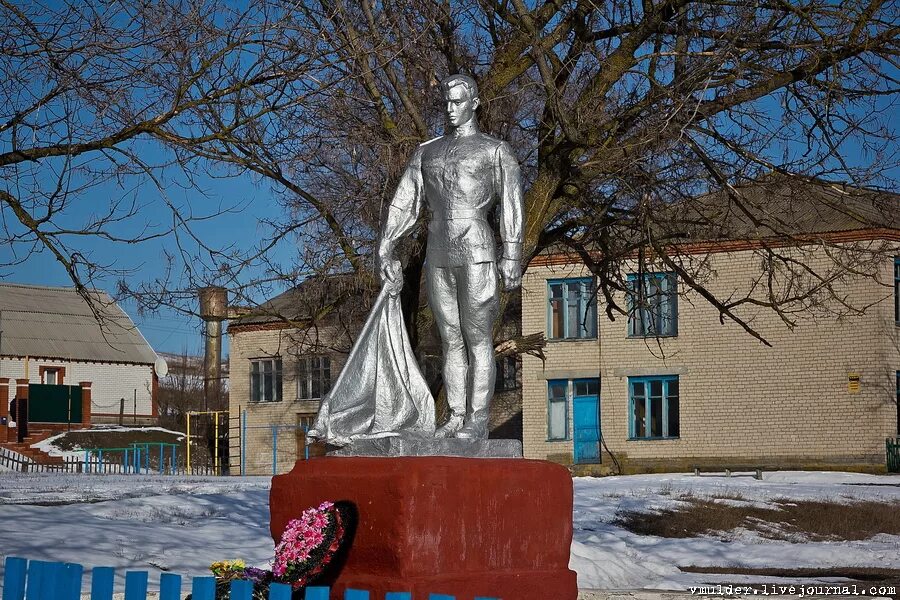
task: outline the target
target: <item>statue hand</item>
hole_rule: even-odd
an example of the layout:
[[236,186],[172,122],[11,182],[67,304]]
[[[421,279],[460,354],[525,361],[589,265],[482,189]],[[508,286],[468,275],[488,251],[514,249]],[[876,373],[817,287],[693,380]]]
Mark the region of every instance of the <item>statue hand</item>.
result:
[[521,266],[519,260],[502,258],[499,265],[500,274],[506,291],[510,291],[518,288],[521,284]]
[[381,263],[380,273],[381,277],[382,285],[388,288],[393,296],[398,294],[402,288],[403,284],[402,267],[400,261],[392,258],[389,258]]

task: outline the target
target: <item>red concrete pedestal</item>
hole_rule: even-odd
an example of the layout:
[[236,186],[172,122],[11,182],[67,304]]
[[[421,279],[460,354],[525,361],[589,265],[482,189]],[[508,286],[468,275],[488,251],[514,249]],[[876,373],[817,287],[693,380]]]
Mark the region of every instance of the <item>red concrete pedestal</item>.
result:
[[568,568],[572,530],[573,486],[569,472],[558,464],[534,460],[431,457],[372,458],[364,457],[327,457],[298,462],[290,473],[274,477],[270,496],[271,530],[276,542],[288,521],[299,516],[302,510],[326,500],[348,500],[356,505],[360,521],[344,567],[332,585],[342,597],[345,587],[370,590],[372,600],[382,600],[388,591],[411,591],[414,599],[427,598],[429,593],[452,594],[459,600],[472,600],[475,596],[496,597],[505,600],[576,600],[577,594],[576,574]]

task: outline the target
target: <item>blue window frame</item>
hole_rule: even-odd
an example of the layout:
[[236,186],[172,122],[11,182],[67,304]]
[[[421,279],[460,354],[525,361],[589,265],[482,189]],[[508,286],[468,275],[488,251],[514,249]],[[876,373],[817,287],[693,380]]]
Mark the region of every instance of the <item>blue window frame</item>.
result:
[[548,380],[548,440],[568,440],[568,398],[569,380]]
[[896,325],[900,326],[900,257],[894,257],[894,287],[895,309],[895,321]]
[[628,337],[663,336],[677,336],[677,279],[675,273],[644,273],[642,277],[637,274],[629,274],[627,299],[628,317]]
[[678,438],[680,434],[679,376],[655,376],[651,377],[629,377],[629,439],[655,439]]
[[548,309],[547,324],[548,338],[553,340],[568,339],[591,339],[597,337],[597,312],[594,279],[589,278],[548,280]]

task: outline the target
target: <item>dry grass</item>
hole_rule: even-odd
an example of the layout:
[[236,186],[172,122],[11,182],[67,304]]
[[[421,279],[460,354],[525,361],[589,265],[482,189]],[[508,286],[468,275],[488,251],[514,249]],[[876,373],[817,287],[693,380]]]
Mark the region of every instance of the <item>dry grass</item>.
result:
[[53,444],[61,450],[66,451],[76,448],[117,448],[128,447],[133,443],[178,443],[183,444],[183,435],[169,433],[164,431],[139,429],[115,430],[94,429],[69,432],[54,440]]
[[814,541],[862,540],[881,533],[900,535],[900,503],[858,502],[844,504],[824,501],[777,501],[774,507],[741,506],[699,498],[681,498],[686,502],[682,508],[651,513],[625,512],[617,515],[615,523],[637,534],[673,538],[684,538],[722,534],[740,528],[754,531],[765,538],[789,541],[809,540]]
[[721,567],[699,566],[683,566],[678,568],[684,572],[701,573],[705,574],[748,575],[768,577],[793,578],[835,578],[840,577],[858,581],[885,582],[900,583],[900,569],[896,569],[872,567],[842,567],[812,568],[775,568]]
[[723,490],[709,495],[710,498],[717,499],[725,500],[746,501],[746,498],[739,492],[727,490]]

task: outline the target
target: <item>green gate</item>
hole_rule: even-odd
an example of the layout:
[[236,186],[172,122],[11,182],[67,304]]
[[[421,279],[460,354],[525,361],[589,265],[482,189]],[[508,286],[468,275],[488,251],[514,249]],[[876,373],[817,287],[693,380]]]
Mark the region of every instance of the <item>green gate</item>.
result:
[[29,391],[28,406],[29,411],[28,420],[33,423],[82,423],[82,394],[80,386],[40,384],[29,384]]
[[892,439],[887,437],[886,442],[886,448],[887,468],[888,472],[896,473],[900,473],[900,438]]

